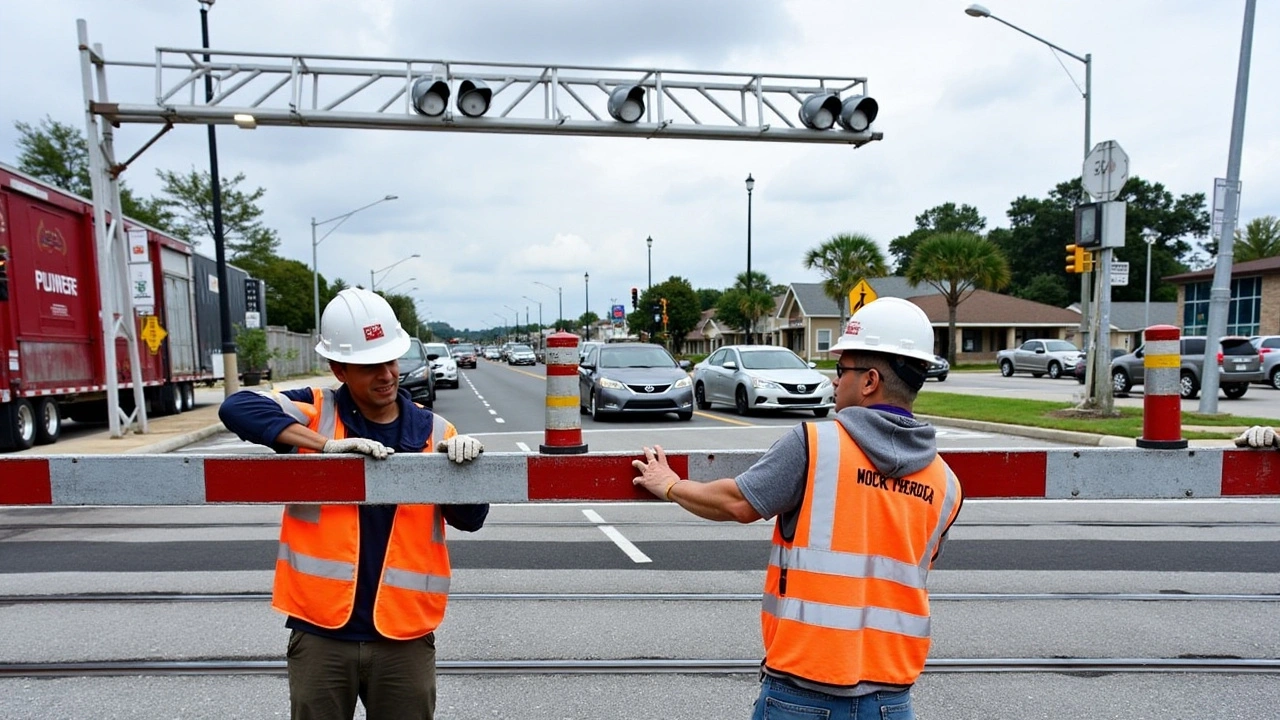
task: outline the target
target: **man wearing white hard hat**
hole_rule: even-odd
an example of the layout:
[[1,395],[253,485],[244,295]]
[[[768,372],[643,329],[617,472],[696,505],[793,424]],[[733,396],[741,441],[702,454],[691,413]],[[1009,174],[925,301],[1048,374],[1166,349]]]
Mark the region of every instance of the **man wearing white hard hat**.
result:
[[[436,696],[434,631],[444,616],[451,579],[444,524],[469,532],[481,529],[488,512],[488,504],[466,505],[288,505],[283,516],[271,606],[286,615],[291,632],[287,652],[292,719],[352,719],[358,698],[371,720],[433,717]],[[343,290],[324,308],[317,351],[340,383],[336,388],[306,388],[276,393],[240,392],[226,399],[219,412],[224,425],[241,438],[282,452],[357,453],[381,460],[396,452],[444,452],[457,463],[472,461],[484,450],[478,440],[459,434],[447,420],[413,403],[407,391],[398,388],[398,360],[411,343],[385,298],[358,288]]]
[[929,647],[930,623],[926,577],[963,502],[958,479],[937,455],[934,428],[913,418],[911,409],[933,355],[933,330],[927,317],[916,305],[898,298],[881,298],[857,310],[832,352],[836,357],[836,415],[832,421],[805,422],[778,440],[751,468],[735,478],[693,483],[671,471],[661,447],[643,448],[647,459],[633,461],[640,474],[635,483],[703,518],[744,522],[776,517],[772,552],[766,574],[761,617],[765,648],[760,691],[752,718],[786,717],[914,717],[909,690],[924,667]]

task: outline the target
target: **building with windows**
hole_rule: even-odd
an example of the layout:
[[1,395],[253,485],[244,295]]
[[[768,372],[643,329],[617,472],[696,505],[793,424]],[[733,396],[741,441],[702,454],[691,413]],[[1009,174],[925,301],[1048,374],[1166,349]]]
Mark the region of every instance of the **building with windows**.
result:
[[[1280,256],[1233,264],[1226,334],[1237,335],[1280,334]],[[1164,280],[1178,285],[1177,316],[1184,335],[1204,335],[1207,331],[1209,304],[1214,268],[1164,277]]]

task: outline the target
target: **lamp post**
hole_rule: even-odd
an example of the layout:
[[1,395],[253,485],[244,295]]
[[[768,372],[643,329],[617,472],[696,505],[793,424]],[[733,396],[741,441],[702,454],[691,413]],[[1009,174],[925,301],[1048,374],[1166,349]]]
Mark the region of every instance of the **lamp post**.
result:
[[748,198],[747,250],[746,292],[747,296],[748,321],[747,336],[746,340],[749,346],[752,342],[752,326],[755,320],[750,316],[751,310],[752,277],[751,272],[751,231],[752,209],[752,196],[755,182],[750,172],[745,182]]
[[[383,291],[384,294],[390,294],[394,290],[399,287],[405,284],[416,281],[416,277],[413,277],[401,282]],[[417,290],[416,286],[415,288],[410,288],[409,293]]]
[[547,284],[537,281],[532,281],[536,284],[556,292],[558,296],[558,308],[557,329],[558,331],[563,320],[562,289],[559,287],[553,287]]
[[651,236],[649,236],[646,241],[648,252],[648,289],[652,289],[652,252],[653,240]]
[[[315,331],[318,337],[320,329],[320,313],[318,284],[317,247],[344,222],[353,215],[380,203],[397,199],[396,195],[386,195],[385,197],[374,202],[344,214],[325,220],[317,222],[313,216],[311,220],[311,229],[313,257],[313,294]],[[317,227],[333,222],[338,223],[317,239]]]
[[[1091,107],[1093,95],[1091,86],[1092,72],[1091,54],[1087,53],[1083,56],[1072,53],[993,14],[982,5],[972,4],[963,11],[968,15],[977,18],[991,18],[1085,65],[1085,88],[1083,92],[1083,98],[1085,102],[1083,157],[1087,157],[1091,149]],[[1093,364],[1105,368],[1109,363],[1109,357],[1105,361],[1098,358],[1110,354],[1095,352],[1095,363],[1086,365],[1086,379],[1085,394],[1087,398],[1096,398],[1094,382],[1097,381],[1098,391],[1105,394],[1105,405],[1110,408],[1111,387],[1109,382],[1104,384],[1094,371]],[[1081,345],[1087,352],[1090,345],[1090,287],[1091,273],[1081,273]],[[1107,328],[1099,328],[1099,334],[1110,334]],[[1086,193],[1082,202],[1090,201]],[[1103,343],[1098,343],[1099,348],[1103,347]]]
[[1149,309],[1150,302],[1151,276],[1152,248],[1158,237],[1158,233],[1150,228],[1143,231],[1142,236],[1147,245],[1146,270],[1146,277],[1144,301],[1144,330],[1150,326]]
[[542,331],[543,327],[542,302],[534,299],[528,296],[521,296],[525,299],[538,305],[539,329],[539,345],[541,345]]
[[520,325],[519,322],[519,309],[506,305],[504,305],[505,308],[511,310],[514,314],[514,322],[513,327],[514,329],[512,333],[513,339],[518,340],[518,333]]
[[589,307],[589,273],[584,271],[584,308],[585,340],[591,340],[591,327],[588,319]]
[[499,318],[504,326],[505,326],[505,317],[496,312],[491,314],[495,315],[494,316]]
[[376,290],[376,283],[375,276],[378,274],[384,274],[388,273],[394,268],[400,264],[414,258],[419,258],[421,254],[415,253],[376,271],[371,269],[370,274],[370,291]]

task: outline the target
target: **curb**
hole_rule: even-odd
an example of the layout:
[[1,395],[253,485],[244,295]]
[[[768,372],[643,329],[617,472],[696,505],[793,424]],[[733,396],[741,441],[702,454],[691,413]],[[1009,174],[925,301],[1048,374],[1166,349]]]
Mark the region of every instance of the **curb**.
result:
[[992,422],[971,420],[919,414],[915,416],[934,424],[941,424],[968,429],[1088,446],[1109,447],[1136,447],[1136,442],[1134,438],[1026,426],[1010,425]]
[[161,454],[168,453],[225,431],[225,426],[219,422],[214,424],[157,442],[127,450],[124,454]]

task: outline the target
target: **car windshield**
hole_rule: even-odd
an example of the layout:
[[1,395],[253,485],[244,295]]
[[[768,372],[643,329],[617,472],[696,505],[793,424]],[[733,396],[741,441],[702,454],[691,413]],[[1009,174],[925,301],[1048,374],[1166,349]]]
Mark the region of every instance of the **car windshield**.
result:
[[442,357],[448,357],[450,354],[448,347],[442,344],[424,345],[427,354],[436,354]]
[[754,351],[744,351],[740,353],[743,368],[747,369],[768,370],[793,369],[807,369],[808,365],[791,351],[780,349],[778,350]]
[[1046,341],[1045,345],[1048,352],[1079,352],[1079,349],[1070,343],[1065,341],[1058,340],[1054,341]]
[[412,343],[400,357],[401,360],[421,361],[424,356],[423,352],[417,344]]
[[602,368],[639,368],[674,367],[675,363],[663,348],[655,347],[605,347],[600,350],[598,366]]
[[532,353],[531,347],[524,345],[516,345],[511,348],[511,352]]
[[454,353],[470,353],[474,354],[475,350],[474,346],[467,344],[458,344],[454,346]]

